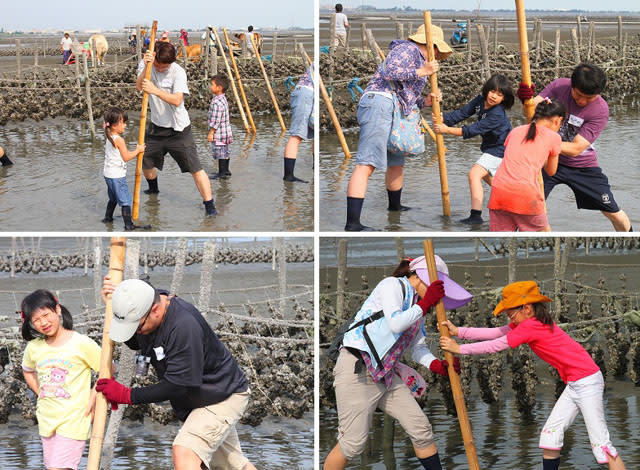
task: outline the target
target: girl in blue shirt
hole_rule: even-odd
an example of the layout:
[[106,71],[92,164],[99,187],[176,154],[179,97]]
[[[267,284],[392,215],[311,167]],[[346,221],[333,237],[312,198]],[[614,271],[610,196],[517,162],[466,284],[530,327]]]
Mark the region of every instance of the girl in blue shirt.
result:
[[[452,112],[443,114],[443,124],[433,124],[434,132],[441,134],[448,134],[462,137],[466,139],[479,135],[483,138],[480,148],[482,155],[473,166],[468,174],[471,197],[471,207],[470,216],[460,221],[466,224],[482,224],[483,220],[481,216],[482,211],[484,191],[482,185],[483,179],[490,187],[494,175],[502,160],[505,148],[504,143],[512,127],[505,111],[514,105],[514,96],[509,79],[505,75],[495,74],[482,86],[482,92],[463,107]],[[450,127],[476,114],[478,120],[472,124],[459,127]]]

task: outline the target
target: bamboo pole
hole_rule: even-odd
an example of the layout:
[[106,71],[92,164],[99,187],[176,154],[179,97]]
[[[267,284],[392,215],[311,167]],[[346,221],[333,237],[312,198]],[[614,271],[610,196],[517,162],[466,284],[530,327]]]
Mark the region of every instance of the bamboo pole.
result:
[[[454,368],[454,356],[451,352],[445,351],[444,355],[448,363],[448,374],[450,381],[454,400],[459,421],[467,458],[469,466],[469,470],[480,470],[474,441],[465,403],[464,396],[459,377]],[[433,240],[423,240],[423,248],[428,270],[430,282],[438,281],[438,275],[435,258],[433,244]],[[441,324],[447,320],[445,308],[442,299],[436,305],[436,313],[438,326],[440,335],[448,338],[450,335],[448,328]]]
[[[522,78],[522,82],[529,86],[532,86],[529,59],[529,55],[526,24],[526,19],[524,5],[524,0],[515,0],[520,47],[521,62]],[[524,102],[523,107],[525,116],[528,123],[532,120],[535,109],[533,99],[529,99]],[[544,199],[544,185],[542,175],[540,172],[539,177],[539,182],[543,196],[543,201],[545,212],[547,211],[546,202]]]
[[[87,466],[87,470],[98,470],[101,455],[107,411],[107,403],[106,399],[102,393],[98,393],[96,399],[94,418],[91,434]],[[114,342],[109,337],[113,313],[112,306],[112,294],[106,295],[105,318],[102,339],[100,367],[99,378],[111,378]],[[126,241],[126,237],[112,237],[110,245],[110,259],[109,274],[114,287],[118,285],[122,280],[123,276]]]
[[90,128],[92,139],[95,140],[96,134],[93,116],[92,104],[90,90],[90,80],[87,63],[87,58],[86,54],[82,53],[83,66],[84,70],[85,80],[85,91],[87,104],[87,108]]
[[[339,121],[334,109],[330,98],[325,87],[324,83],[320,74],[318,72],[317,78],[321,93],[333,123],[337,135],[342,147],[345,157],[343,164],[352,157],[351,155]],[[302,44],[300,44],[300,49],[306,60],[309,66],[312,64],[311,60],[307,54]]]
[[555,38],[555,79],[560,78],[560,29],[556,29]]
[[575,28],[571,30],[571,38],[574,51],[574,60],[577,66],[581,61],[580,56],[580,47],[579,40],[577,37]]
[[[446,151],[442,134],[436,134],[436,140],[438,156],[443,211],[443,215],[448,217],[451,213],[450,208],[450,197],[447,174],[445,154]],[[428,61],[433,61],[435,57],[431,27],[431,15],[430,11],[424,11],[423,13],[427,43]],[[440,102],[436,99],[432,101],[432,108],[435,119],[435,123],[439,124],[443,122],[443,118],[440,109]],[[438,90],[437,73],[433,73],[430,77],[431,92],[438,97]]]
[[[138,154],[136,164],[134,191],[132,213],[132,219],[137,221],[139,214],[140,192],[141,183],[142,165],[144,152]],[[149,96],[147,92],[143,92],[139,127],[138,144],[140,145],[144,144],[145,140],[146,121],[147,117],[147,111]],[[149,50],[153,55],[155,47],[155,42],[158,20],[153,20],[150,42]],[[146,80],[150,80],[152,68],[152,62],[145,65],[144,76]],[[138,38],[138,43],[143,38]]]
[[[235,73],[243,103],[246,109],[246,116],[250,125],[252,133],[256,133],[257,131],[243,86],[237,63],[234,56],[232,43],[230,41],[226,27],[223,27],[223,32],[227,44],[232,65]],[[274,42],[272,60],[272,64],[275,59],[275,55],[276,47],[275,43],[277,40],[277,33],[274,33]],[[224,51],[222,51],[223,57],[224,55]],[[246,131],[249,131],[248,127]]]
[[273,102],[276,113],[283,132],[287,130],[280,111],[275,95],[273,91],[267,75],[266,71],[256,44],[253,36],[250,36],[251,43],[256,56],[256,59],[263,74],[264,80]]

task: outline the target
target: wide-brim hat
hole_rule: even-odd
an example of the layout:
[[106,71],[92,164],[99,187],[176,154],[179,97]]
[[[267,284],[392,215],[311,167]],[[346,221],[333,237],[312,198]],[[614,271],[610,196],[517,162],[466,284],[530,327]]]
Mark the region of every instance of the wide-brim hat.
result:
[[[453,310],[462,307],[471,301],[472,295],[461,286],[452,280],[449,276],[448,267],[438,255],[435,255],[436,267],[438,274],[438,278],[443,281],[445,293],[443,301],[446,310]],[[415,272],[422,281],[429,286],[430,282],[426,261],[424,255],[411,261],[409,267],[410,270]]]
[[529,304],[541,302],[553,302],[550,298],[541,294],[538,286],[535,281],[520,281],[505,286],[502,291],[502,299],[494,309],[494,315],[496,316],[503,312],[503,311]]
[[[439,26],[432,25],[431,27],[432,39],[434,44],[437,48],[439,52],[445,56],[444,58],[448,57],[453,51],[451,47],[447,43],[444,39],[444,35],[442,30]],[[424,24],[422,24],[416,31],[416,32],[407,38],[417,43],[426,45],[427,42]]]
[[146,313],[150,311],[155,297],[155,291],[153,287],[144,281],[136,279],[130,279],[121,282],[116,288],[113,293],[112,300],[113,317],[109,334],[111,339],[116,342],[124,342],[132,338],[138,329],[139,323]]

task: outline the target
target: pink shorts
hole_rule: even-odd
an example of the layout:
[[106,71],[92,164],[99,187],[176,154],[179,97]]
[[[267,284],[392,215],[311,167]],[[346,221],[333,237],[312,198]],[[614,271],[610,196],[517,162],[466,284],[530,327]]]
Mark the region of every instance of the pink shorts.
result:
[[522,232],[527,231],[543,231],[548,225],[548,221],[546,213],[535,215],[528,215],[518,214],[503,210],[498,210],[490,209],[490,231],[504,231],[513,232],[518,231]]
[[86,441],[67,438],[60,435],[54,434],[49,437],[41,437],[43,447],[44,463],[46,468],[68,468],[77,470],[84,451]]

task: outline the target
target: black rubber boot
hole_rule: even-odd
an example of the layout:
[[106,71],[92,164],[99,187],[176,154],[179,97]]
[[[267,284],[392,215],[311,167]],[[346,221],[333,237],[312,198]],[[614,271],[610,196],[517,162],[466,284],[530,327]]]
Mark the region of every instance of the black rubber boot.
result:
[[387,189],[389,203],[388,208],[389,211],[406,211],[411,209],[410,207],[402,205],[400,202],[401,198],[402,188],[398,190],[394,191]]
[[13,163],[8,157],[6,153],[1,157],[0,158],[0,162],[1,162],[3,167],[13,165]]
[[105,213],[105,217],[102,220],[103,223],[106,223],[113,222],[113,216],[115,209],[117,206],[117,201],[115,201],[109,200],[106,209]]
[[284,175],[283,180],[290,182],[297,182],[308,183],[308,181],[301,179],[294,176],[294,171],[296,159],[288,158],[284,157]]
[[136,226],[133,224],[132,217],[131,206],[122,206],[121,208],[122,216],[124,221],[125,227],[125,231],[130,231],[135,230]]
[[543,458],[543,470],[558,470],[559,468],[560,458],[553,459],[549,459]]
[[122,206],[121,209],[122,215],[125,225],[125,231],[132,231],[138,229],[149,230],[152,228],[151,225],[138,226],[133,223],[131,206]]
[[158,184],[158,177],[157,177],[153,179],[147,179],[148,187],[149,185],[148,189],[143,191],[146,194],[157,194],[159,193]]
[[214,204],[214,200],[212,199],[208,201],[203,201],[204,206],[205,206],[206,215],[209,216],[213,216],[217,215],[217,211]]
[[427,458],[419,459],[422,465],[425,470],[442,470],[441,462],[438,453],[435,454]]
[[360,217],[364,198],[356,198],[347,196],[347,220],[344,231],[376,231],[372,227],[365,226],[360,223]]
[[225,160],[219,159],[217,160],[218,164],[218,173],[213,174],[210,178],[213,179],[223,179],[224,174],[223,173],[223,163],[221,163]]
[[472,225],[476,225],[484,223],[484,221],[481,216],[482,212],[481,210],[477,210],[471,209],[470,212],[470,216],[467,218],[460,220],[461,223]]
[[224,160],[220,160],[220,162],[224,162],[223,165],[223,172],[222,170],[223,175],[221,175],[225,178],[232,176],[232,174],[229,170],[230,159],[222,159]]

